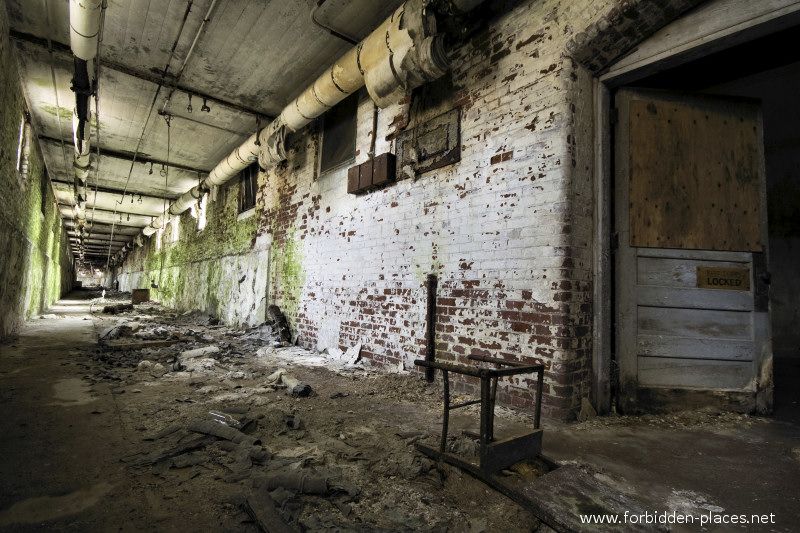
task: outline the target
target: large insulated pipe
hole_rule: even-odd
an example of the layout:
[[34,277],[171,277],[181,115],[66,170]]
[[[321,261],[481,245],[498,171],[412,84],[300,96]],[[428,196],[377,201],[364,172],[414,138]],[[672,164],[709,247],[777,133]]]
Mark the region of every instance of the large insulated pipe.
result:
[[70,0],[70,45],[74,55],[84,61],[88,61],[96,57],[102,7],[102,0]]
[[281,114],[266,127],[246,140],[213,169],[202,183],[186,193],[173,203],[169,211],[144,228],[143,233],[149,237],[162,226],[170,215],[178,215],[193,205],[211,186],[222,185],[257,160],[263,168],[268,168],[286,159],[284,142],[286,129],[297,131],[365,85],[372,99],[382,108],[399,100],[407,91],[443,76],[449,67],[444,48],[443,35],[436,35],[436,23],[432,11],[426,8],[429,0],[408,0],[358,45],[343,55],[310,86],[282,110]]
[[73,115],[73,132],[75,185],[76,193],[75,204],[79,206],[79,223],[85,223],[86,184],[90,167],[90,147],[89,143],[90,131],[90,119],[89,100],[92,90],[90,61],[96,58],[102,8],[102,0],[70,0],[70,44],[74,57],[75,72],[71,89],[76,93],[76,103]]

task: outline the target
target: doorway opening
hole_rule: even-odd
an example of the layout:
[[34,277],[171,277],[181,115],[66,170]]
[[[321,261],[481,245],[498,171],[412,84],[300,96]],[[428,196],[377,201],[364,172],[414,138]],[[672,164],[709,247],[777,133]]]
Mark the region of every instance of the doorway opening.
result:
[[[748,98],[758,100],[762,106],[764,163],[766,179],[767,242],[768,270],[753,273],[770,285],[771,347],[774,358],[770,363],[775,385],[774,410],[778,418],[800,418],[799,396],[800,374],[800,332],[795,326],[800,320],[800,285],[795,281],[796,272],[800,271],[800,224],[794,221],[800,220],[800,129],[796,126],[800,121],[800,50],[796,45],[796,36],[800,26],[792,26],[727,48],[656,73],[633,79],[628,75],[624,85],[613,88],[608,95],[612,105],[618,93],[631,87],[676,93],[729,98]],[[615,319],[612,329],[611,367],[615,367],[620,355],[615,349],[620,337],[619,325]],[[612,311],[618,303],[612,285],[624,283],[611,260]],[[609,173],[610,200],[607,205],[613,206],[615,185],[613,168]],[[611,247],[614,254],[616,236],[612,227]],[[672,389],[671,394],[676,398],[682,394]]]

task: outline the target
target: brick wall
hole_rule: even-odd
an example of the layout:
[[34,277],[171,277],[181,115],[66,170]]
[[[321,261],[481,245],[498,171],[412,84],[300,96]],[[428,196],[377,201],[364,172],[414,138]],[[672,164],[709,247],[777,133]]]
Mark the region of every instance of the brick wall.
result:
[[[212,231],[203,236],[187,228],[187,247],[165,263],[175,286],[169,300],[180,307],[215,308],[239,323],[257,323],[264,306],[244,307],[242,301],[279,305],[286,313],[301,346],[346,349],[361,341],[362,355],[385,367],[417,371],[412,361],[425,355],[426,307],[425,276],[435,274],[439,279],[436,332],[437,358],[465,362],[468,355],[489,355],[517,361],[542,361],[545,365],[544,414],[563,419],[573,417],[590,388],[592,295],[593,166],[592,71],[661,23],[665,2],[532,0],[486,3],[467,37],[451,49],[452,72],[443,80],[409,95],[403,102],[378,111],[377,128],[373,131],[374,106],[364,92],[359,100],[356,164],[366,160],[374,136],[375,154],[397,151],[397,134],[451,109],[460,108],[460,162],[402,180],[383,189],[359,196],[347,194],[347,166],[321,175],[318,170],[320,131],[316,123],[288,137],[288,161],[261,175],[254,231],[237,247],[211,252]],[[153,275],[157,254],[152,243],[132,255],[122,273],[128,286]],[[515,378],[499,390],[500,401],[522,408],[531,407],[534,393],[527,378]],[[217,206],[219,232],[239,223]],[[229,260],[228,271],[209,278],[213,266]],[[238,280],[247,274],[264,281],[249,285]],[[457,384],[462,391],[475,391],[471,382]],[[626,39],[611,40],[614,31],[625,33]],[[223,302],[219,296],[227,290],[234,296]],[[194,276],[181,283],[181,272]]]
[[33,126],[28,136],[28,150],[23,173],[17,170],[20,123],[24,109],[24,102],[15,63],[8,38],[8,25],[5,10],[0,8],[0,92],[3,96],[0,117],[0,219],[0,326],[0,338],[8,336],[26,319],[43,310],[70,288],[73,274],[71,254],[51,186],[46,183],[42,187],[42,180],[48,180]]

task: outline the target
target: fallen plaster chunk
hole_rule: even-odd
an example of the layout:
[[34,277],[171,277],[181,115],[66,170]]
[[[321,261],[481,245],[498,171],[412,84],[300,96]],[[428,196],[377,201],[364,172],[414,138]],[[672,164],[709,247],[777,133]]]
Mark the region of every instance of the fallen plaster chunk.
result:
[[208,347],[199,348],[182,352],[180,356],[183,361],[201,357],[205,357],[212,354],[219,353],[221,349],[217,346],[213,345]]
[[359,343],[350,348],[345,352],[344,357],[346,364],[354,364],[361,360],[361,356],[362,344],[360,341]]
[[578,416],[578,422],[584,422],[593,419],[597,417],[597,413],[588,398],[584,397],[582,400],[581,410]]
[[333,348],[329,347],[324,350],[328,353],[328,358],[337,360],[342,359],[345,353],[341,349],[334,347]]
[[127,321],[119,321],[116,325],[106,328],[100,335],[98,341],[101,342],[131,335],[132,331],[132,328]]
[[160,363],[154,363],[148,360],[141,360],[137,366],[137,373],[139,377],[145,379],[151,377],[160,378],[167,372],[166,368]]
[[312,391],[311,386],[299,380],[295,377],[287,373],[286,369],[279,369],[268,376],[266,380],[261,386],[271,388],[282,384],[287,390],[287,394],[291,394],[295,397],[306,397],[310,395]]
[[269,386],[274,385],[280,383],[281,377],[286,373],[286,369],[279,369],[268,376],[265,382],[264,386]]

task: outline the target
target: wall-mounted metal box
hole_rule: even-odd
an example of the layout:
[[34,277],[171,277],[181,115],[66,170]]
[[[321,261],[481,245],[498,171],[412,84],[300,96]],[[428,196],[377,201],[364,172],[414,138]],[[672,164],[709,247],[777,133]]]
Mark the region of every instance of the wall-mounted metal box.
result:
[[395,171],[396,163],[394,154],[388,152],[378,156],[373,160],[372,181],[373,186],[377,188],[384,186],[395,181]]
[[373,177],[373,160],[368,160],[359,165],[359,187],[360,191],[365,192],[371,190],[373,187],[372,179]]
[[354,166],[348,169],[348,193],[353,194],[363,193],[386,185],[395,181],[395,168],[396,164],[394,155],[390,153],[384,153],[359,165]]

